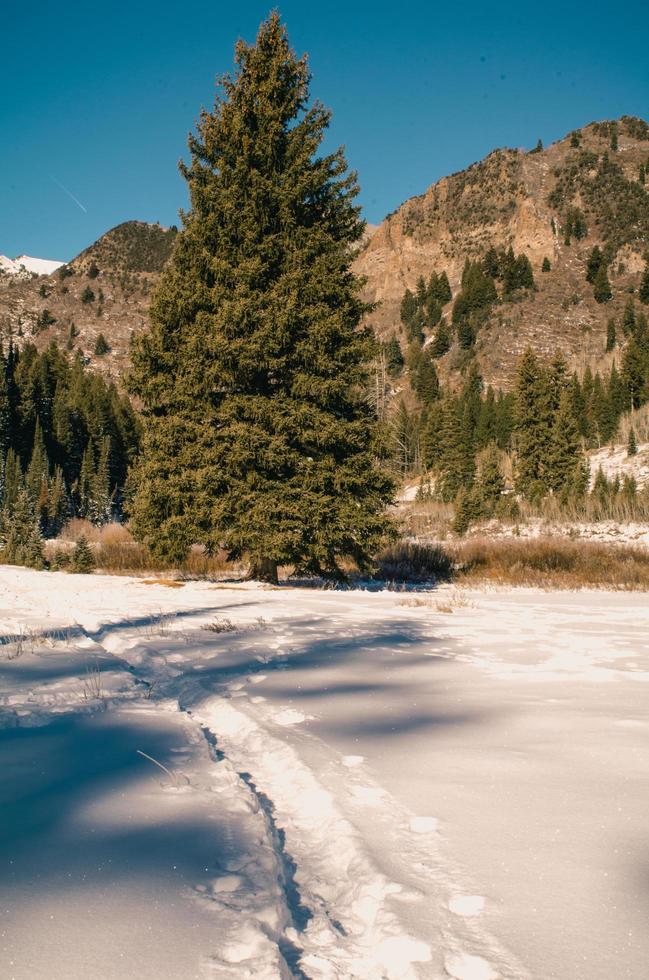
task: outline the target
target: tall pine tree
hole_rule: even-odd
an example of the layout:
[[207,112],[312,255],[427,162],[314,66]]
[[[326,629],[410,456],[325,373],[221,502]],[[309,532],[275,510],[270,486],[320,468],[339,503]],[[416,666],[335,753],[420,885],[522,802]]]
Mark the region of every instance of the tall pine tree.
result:
[[253,574],[275,581],[278,564],[289,563],[303,571],[340,576],[340,558],[351,557],[363,568],[389,527],[384,511],[392,496],[392,482],[376,465],[375,415],[363,395],[369,336],[358,327],[366,307],[349,266],[363,231],[355,173],[348,173],[343,151],[317,155],[331,116],[320,104],[308,105],[309,74],[306,59],[294,56],[278,14],[273,13],[260,29],[255,45],[236,44],[236,74],[224,77],[213,112],[203,112],[195,135],[190,136],[191,163],[181,168],[189,186],[191,205],[151,307],[151,329],[134,343],[131,385],[144,404],[143,455],[136,469],[132,514],[134,529],[157,557],[176,562],[195,541],[210,549],[222,545],[233,558],[248,553]]

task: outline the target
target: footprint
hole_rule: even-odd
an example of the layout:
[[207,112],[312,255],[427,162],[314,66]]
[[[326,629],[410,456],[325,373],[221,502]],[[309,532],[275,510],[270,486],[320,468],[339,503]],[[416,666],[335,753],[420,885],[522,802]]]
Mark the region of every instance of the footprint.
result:
[[498,980],[499,976],[489,963],[481,957],[471,955],[464,953],[445,957],[445,968],[448,975],[456,980]]
[[409,827],[411,832],[419,834],[431,833],[437,830],[438,822],[436,818],[428,816],[413,817],[410,821]]
[[457,915],[465,917],[473,917],[481,914],[485,906],[485,901],[484,897],[475,895],[457,895],[450,899],[448,903],[448,907],[450,911]]

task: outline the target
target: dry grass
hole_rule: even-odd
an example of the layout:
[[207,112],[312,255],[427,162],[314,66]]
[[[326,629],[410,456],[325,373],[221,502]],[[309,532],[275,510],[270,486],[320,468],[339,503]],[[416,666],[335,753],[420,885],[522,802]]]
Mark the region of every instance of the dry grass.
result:
[[554,537],[544,537],[533,539],[472,539],[455,543],[447,549],[456,566],[456,580],[467,583],[488,582],[518,586],[534,586],[557,589],[602,588],[624,590],[649,590],[649,549],[633,546],[613,545]]
[[[47,542],[46,557],[51,561],[57,551],[69,552],[80,536],[84,534],[94,552],[97,569],[102,572],[125,574],[162,571],[160,564],[151,558],[145,546],[134,539],[126,525],[111,523],[98,528],[86,520],[74,518],[65,526],[56,542]],[[243,565],[228,562],[224,552],[208,556],[201,547],[195,546],[185,561],[172,571],[177,576],[144,580],[149,584],[161,584],[173,588],[181,588],[184,581],[195,579],[218,579],[227,575],[236,576],[243,573]]]

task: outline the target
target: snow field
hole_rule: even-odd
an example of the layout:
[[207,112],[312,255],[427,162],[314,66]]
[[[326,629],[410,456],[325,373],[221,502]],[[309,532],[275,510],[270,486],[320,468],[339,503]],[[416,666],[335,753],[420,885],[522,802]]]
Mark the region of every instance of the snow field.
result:
[[[122,871],[98,897],[72,866],[42,882],[33,863],[25,863],[15,917],[1,923],[0,973],[21,980],[72,980],[89,975],[87,959],[57,960],[58,975],[44,953],[26,965],[15,960],[28,924],[43,937],[42,949],[71,948],[82,905],[93,910],[89,956],[109,957],[113,978],[137,977],[341,980],[496,980],[586,980],[640,980],[646,944],[641,931],[643,893],[602,848],[614,838],[619,859],[629,860],[628,833],[641,837],[648,714],[641,693],[649,676],[647,605],[643,596],[484,590],[459,603],[444,589],[454,615],[440,615],[435,605],[410,607],[398,593],[336,593],[301,589],[223,588],[195,582],[175,591],[129,579],[56,575],[0,568],[2,640],[30,630],[61,635],[8,661],[0,648],[0,724],[7,735],[37,731],[44,747],[59,739],[57,725],[72,725],[66,745],[76,746],[72,771],[89,783],[83,801],[69,784],[57,795],[67,819],[46,833],[34,832],[30,846],[43,867],[69,845],[67,827],[86,828],[88,863],[110,859]],[[82,739],[108,753],[107,769],[129,774],[109,787],[92,785]],[[27,785],[35,772],[10,753],[13,785]],[[165,880],[166,856],[187,850],[195,857]],[[136,826],[141,875],[126,872],[134,861],[127,845]],[[41,915],[43,903],[62,909],[56,932]],[[102,691],[96,699],[86,687],[98,662]],[[206,627],[225,616],[236,629],[218,635]],[[118,850],[105,849],[106,827],[120,832]],[[145,751],[173,772],[170,778],[136,751]],[[155,902],[142,897],[150,881]],[[160,929],[160,915],[174,927]]]

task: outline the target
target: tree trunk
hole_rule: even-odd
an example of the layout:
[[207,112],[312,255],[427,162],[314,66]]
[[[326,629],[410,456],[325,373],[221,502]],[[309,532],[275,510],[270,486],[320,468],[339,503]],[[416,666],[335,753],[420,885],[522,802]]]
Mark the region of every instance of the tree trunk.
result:
[[261,581],[276,585],[278,582],[277,561],[270,558],[263,558],[254,563],[251,569],[251,577],[255,578]]

